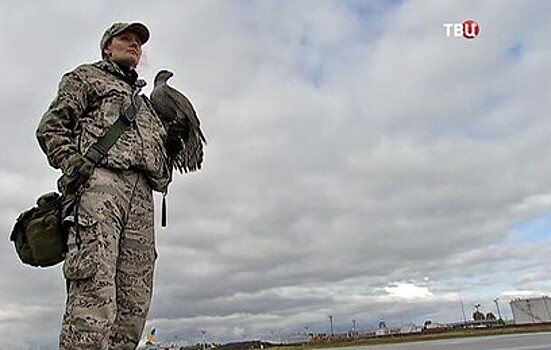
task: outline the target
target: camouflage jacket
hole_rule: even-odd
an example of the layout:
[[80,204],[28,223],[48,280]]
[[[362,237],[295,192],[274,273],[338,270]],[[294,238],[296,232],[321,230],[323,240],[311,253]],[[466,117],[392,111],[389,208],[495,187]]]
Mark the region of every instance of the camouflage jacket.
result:
[[[36,133],[38,141],[53,168],[63,168],[64,160],[73,153],[85,154],[90,146],[109,129],[119,116],[130,104],[133,95],[138,93],[145,84],[143,80],[129,81],[120,67],[110,61],[105,60],[83,65],[64,75],[59,86],[58,94],[42,118]],[[165,190],[171,180],[171,170],[169,166],[165,145],[166,133],[164,126],[149,103],[141,103],[136,115],[136,119],[132,126],[124,132],[110,150],[100,166],[115,169],[133,169],[144,173],[148,178],[152,189],[161,192]]]

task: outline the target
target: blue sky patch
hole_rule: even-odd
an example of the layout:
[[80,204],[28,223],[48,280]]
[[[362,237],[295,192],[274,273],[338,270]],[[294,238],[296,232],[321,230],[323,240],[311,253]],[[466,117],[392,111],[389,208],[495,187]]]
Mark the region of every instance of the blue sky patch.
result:
[[506,56],[516,61],[521,59],[524,55],[524,48],[522,44],[523,43],[516,43],[516,44],[508,48],[506,52]]
[[513,227],[513,232],[518,239],[522,242],[528,244],[534,244],[542,241],[549,238],[551,235],[551,213],[549,213],[542,217],[532,220],[524,221],[517,224]]

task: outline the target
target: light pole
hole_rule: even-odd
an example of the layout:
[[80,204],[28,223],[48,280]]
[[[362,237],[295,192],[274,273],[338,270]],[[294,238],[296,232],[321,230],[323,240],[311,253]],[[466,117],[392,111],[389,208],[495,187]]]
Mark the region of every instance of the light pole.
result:
[[465,312],[464,305],[461,295],[460,297],[460,301],[462,313],[464,322],[464,326],[466,326],[467,322],[467,318]]
[[330,336],[333,337],[333,315],[329,315],[330,327]]
[[200,331],[201,335],[202,333],[203,339],[203,347],[201,347],[205,350],[206,350],[207,347],[206,342],[206,332],[207,334],[206,330],[202,329]]

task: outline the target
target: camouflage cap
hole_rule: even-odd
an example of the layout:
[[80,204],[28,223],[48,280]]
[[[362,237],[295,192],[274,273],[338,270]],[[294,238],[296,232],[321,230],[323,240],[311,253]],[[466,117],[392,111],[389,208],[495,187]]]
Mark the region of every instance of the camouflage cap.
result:
[[149,31],[145,25],[141,23],[128,23],[118,22],[120,23],[115,23],[108,28],[103,35],[100,42],[100,47],[102,54],[105,47],[109,40],[126,30],[132,31],[137,34],[139,38],[142,45],[146,43],[149,39],[150,35]]

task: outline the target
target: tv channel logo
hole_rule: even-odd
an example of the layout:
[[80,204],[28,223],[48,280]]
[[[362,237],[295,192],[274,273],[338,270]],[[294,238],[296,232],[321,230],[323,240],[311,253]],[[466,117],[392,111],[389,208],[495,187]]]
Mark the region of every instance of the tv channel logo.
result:
[[469,40],[474,39],[480,34],[480,27],[476,21],[472,20],[467,20],[462,23],[444,23],[443,25],[446,29],[446,37],[462,37]]

